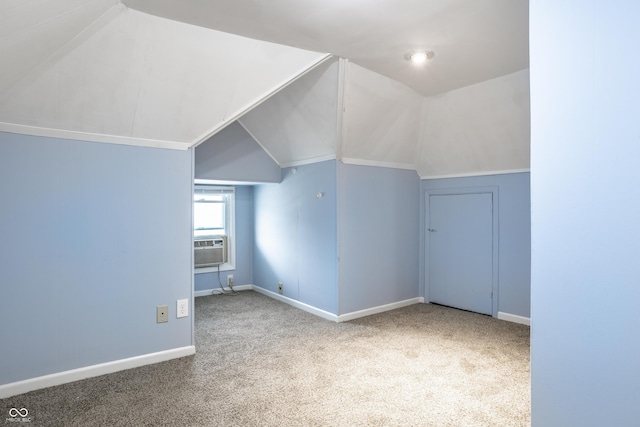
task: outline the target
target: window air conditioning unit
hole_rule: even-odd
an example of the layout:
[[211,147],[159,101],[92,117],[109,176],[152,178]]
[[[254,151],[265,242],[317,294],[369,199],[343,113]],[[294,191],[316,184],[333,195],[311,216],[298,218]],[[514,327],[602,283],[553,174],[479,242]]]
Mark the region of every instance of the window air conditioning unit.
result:
[[227,236],[221,236],[213,238],[198,240],[194,240],[194,254],[195,268],[202,268],[216,266],[227,262]]

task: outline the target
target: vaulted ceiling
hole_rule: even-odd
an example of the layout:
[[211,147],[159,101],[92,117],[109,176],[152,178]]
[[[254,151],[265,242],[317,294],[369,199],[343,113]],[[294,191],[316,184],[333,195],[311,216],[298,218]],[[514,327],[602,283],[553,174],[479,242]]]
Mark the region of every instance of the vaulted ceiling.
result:
[[[345,58],[363,67],[402,83],[425,96],[432,96],[515,72],[528,67],[528,0],[305,0],[123,0],[129,7],[163,17],[204,27],[309,50],[328,53]],[[415,49],[428,49],[436,54],[426,70],[417,69],[404,59],[404,54]]]
[[[0,53],[6,60],[0,86],[0,119],[5,129],[29,132],[47,132],[53,135],[100,141],[185,149],[210,135],[327,57],[323,54],[233,35],[173,21],[138,12],[112,0],[59,0],[51,1],[25,0],[3,5],[2,16],[9,22],[23,22],[5,30],[0,47]],[[39,48],[41,42],[47,48]]]
[[[177,149],[194,147],[237,119],[280,166],[337,157],[346,162],[415,169],[424,177],[528,169],[528,2],[524,0],[412,0],[399,4],[390,0],[366,1],[327,0],[320,2],[245,0],[38,0],[5,0],[0,5],[0,131]],[[404,59],[406,52],[420,47],[435,51],[435,57],[419,68]]]

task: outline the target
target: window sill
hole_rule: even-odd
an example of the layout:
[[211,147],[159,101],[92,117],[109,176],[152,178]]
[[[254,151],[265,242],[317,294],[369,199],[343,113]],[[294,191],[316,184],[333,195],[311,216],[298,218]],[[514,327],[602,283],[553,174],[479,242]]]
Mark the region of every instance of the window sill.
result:
[[[216,273],[218,272],[218,267],[208,267],[204,268],[200,268],[196,269],[194,267],[194,274]],[[229,271],[233,271],[236,269],[234,264],[226,263],[221,265],[220,266],[219,271],[222,272]]]

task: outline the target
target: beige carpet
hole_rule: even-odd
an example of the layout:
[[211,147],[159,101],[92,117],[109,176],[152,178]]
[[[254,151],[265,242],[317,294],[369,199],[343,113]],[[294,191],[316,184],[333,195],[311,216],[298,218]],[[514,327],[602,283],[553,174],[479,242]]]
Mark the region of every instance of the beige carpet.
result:
[[11,407],[29,408],[32,425],[59,426],[116,426],[121,425],[184,426],[525,426],[530,424],[529,328],[476,314],[429,304],[420,304],[340,324],[329,322],[248,290],[237,296],[215,296],[196,298],[195,310],[197,355],[29,393],[0,401],[3,423]]

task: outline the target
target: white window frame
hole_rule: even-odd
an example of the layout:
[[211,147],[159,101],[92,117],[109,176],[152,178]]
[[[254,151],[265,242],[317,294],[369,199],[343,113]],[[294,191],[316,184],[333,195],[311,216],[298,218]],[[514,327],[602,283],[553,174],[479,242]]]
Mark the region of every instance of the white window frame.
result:
[[[225,226],[227,233],[227,249],[228,255],[227,262],[218,266],[193,269],[195,274],[201,274],[222,271],[230,271],[236,269],[235,219],[235,187],[222,185],[211,182],[207,180],[195,180],[193,199],[192,203],[195,203],[196,189],[205,187],[211,190],[223,190],[232,194],[227,205],[225,222]],[[192,237],[195,241],[195,228],[192,232]],[[193,210],[195,216],[195,207]],[[194,223],[195,226],[195,218]]]

